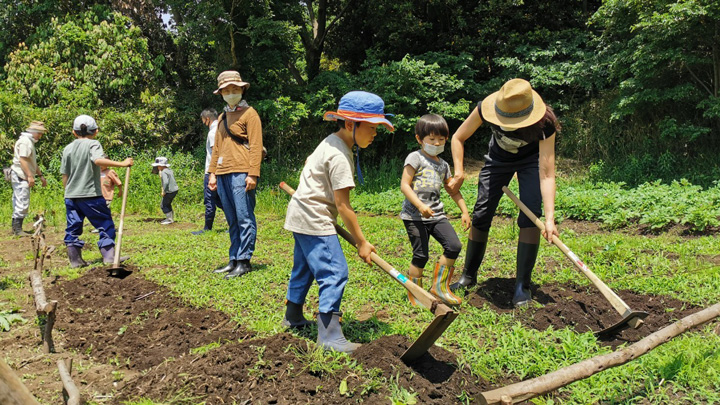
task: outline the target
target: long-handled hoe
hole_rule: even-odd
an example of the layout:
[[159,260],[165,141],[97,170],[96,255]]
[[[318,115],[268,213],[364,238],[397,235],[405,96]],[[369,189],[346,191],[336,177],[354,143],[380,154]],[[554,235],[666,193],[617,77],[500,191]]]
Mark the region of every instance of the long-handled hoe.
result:
[[124,219],[129,186],[130,174],[130,166],[127,166],[123,194],[119,226],[118,228],[117,241],[115,245],[113,266],[106,269],[111,277],[123,278],[128,276],[130,272],[120,265],[120,257],[122,242]]
[[[371,258],[374,263],[410,292],[421,305],[428,309],[435,315],[435,319],[424,331],[420,336],[404,353],[401,357],[401,360],[407,363],[412,361],[422,356],[434,343],[455,319],[458,314],[436,297],[414,283],[377,255],[377,254],[372,253]],[[336,224],[335,226],[337,233],[353,246],[356,246],[354,239],[350,233]],[[279,187],[291,196],[295,190],[284,182],[281,182]]]
[[[613,325],[595,333],[595,335],[607,335],[624,329],[629,326],[636,329],[640,327],[643,323],[643,319],[649,315],[647,312],[633,310],[583,263],[557,236],[553,236],[553,243],[572,261],[576,268],[588,278],[621,316],[621,320]],[[518,199],[507,187],[502,187],[505,193],[535,224],[540,230],[544,231],[546,226],[529,210],[527,206]]]

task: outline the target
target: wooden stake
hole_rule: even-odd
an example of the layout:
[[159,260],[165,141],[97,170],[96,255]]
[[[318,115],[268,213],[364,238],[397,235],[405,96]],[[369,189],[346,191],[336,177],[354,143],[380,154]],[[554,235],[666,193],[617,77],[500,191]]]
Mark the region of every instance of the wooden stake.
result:
[[11,368],[0,358],[0,404],[7,405],[39,405],[26,386],[22,382]]
[[52,338],[52,329],[54,325],[56,317],[57,301],[47,302],[44,290],[42,283],[41,270],[32,270],[29,277],[33,291],[37,311],[38,315],[46,315],[46,320],[43,332],[43,348],[45,353],[49,353],[54,352],[54,344]]
[[63,394],[64,398],[67,398],[66,403],[68,405],[79,405],[81,402],[80,393],[77,387],[74,383],[71,376],[72,364],[72,359],[63,360],[61,359],[56,361],[63,386]]
[[638,358],[686,331],[720,316],[720,302],[692,315],[686,317],[648,336],[636,343],[621,350],[588,359],[539,377],[483,393],[481,399],[481,404],[504,404],[503,397],[510,397],[513,402],[521,402],[554,391],[571,383],[591,376],[606,369],[621,365]]

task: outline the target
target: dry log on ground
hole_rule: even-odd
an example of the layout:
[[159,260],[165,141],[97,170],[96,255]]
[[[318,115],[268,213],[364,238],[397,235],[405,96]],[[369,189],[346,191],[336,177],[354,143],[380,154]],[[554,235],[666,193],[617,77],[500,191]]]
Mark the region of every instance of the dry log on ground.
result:
[[52,338],[52,328],[53,330],[56,315],[56,311],[58,302],[54,301],[47,302],[44,290],[42,283],[41,270],[34,270],[30,272],[30,279],[36,306],[36,310],[39,315],[46,315],[46,320],[43,331],[43,344],[45,353],[50,353],[54,351],[54,346]]
[[81,402],[80,393],[71,376],[72,368],[72,359],[63,360],[61,359],[56,361],[63,386],[63,395],[66,400],[66,405],[79,405]]
[[11,368],[2,360],[0,360],[0,404],[7,405],[40,405],[38,403],[27,388],[22,382]]
[[501,404],[504,397],[510,397],[513,403],[524,401],[556,390],[571,383],[591,376],[606,369],[618,366],[640,357],[657,347],[686,331],[720,316],[720,303],[719,303],[684,318],[667,327],[660,330],[648,336],[636,343],[621,350],[588,359],[542,376],[483,393],[480,403],[487,404]]

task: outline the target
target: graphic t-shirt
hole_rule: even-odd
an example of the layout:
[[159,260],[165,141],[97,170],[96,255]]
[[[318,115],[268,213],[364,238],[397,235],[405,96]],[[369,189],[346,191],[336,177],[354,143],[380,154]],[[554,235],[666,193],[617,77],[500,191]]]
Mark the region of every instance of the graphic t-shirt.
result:
[[97,140],[86,138],[78,138],[64,148],[61,163],[61,174],[69,176],[65,188],[65,198],[83,198],[103,196],[100,178],[100,168],[94,162],[98,159],[103,158],[104,154],[102,147]]
[[286,219],[284,226],[289,231],[308,235],[323,236],[336,234],[335,225],[338,212],[335,201],[334,191],[355,186],[353,175],[353,160],[351,151],[345,142],[333,133],[322,141],[308,158],[302,171],[298,188],[288,204]]
[[400,217],[404,220],[412,220],[435,221],[446,217],[443,204],[440,200],[440,193],[446,180],[451,177],[449,164],[442,159],[435,161],[420,151],[414,151],[407,156],[404,166],[411,166],[415,170],[415,174],[412,180],[412,186],[420,201],[427,205],[433,210],[434,214],[431,218],[424,218],[418,209],[407,199],[404,200]]

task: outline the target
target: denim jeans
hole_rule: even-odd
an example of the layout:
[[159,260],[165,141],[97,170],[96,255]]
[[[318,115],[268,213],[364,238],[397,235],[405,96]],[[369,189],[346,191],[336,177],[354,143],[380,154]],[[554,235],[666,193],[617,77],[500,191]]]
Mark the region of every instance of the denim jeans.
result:
[[71,246],[83,247],[85,242],[79,238],[83,232],[83,222],[86,217],[99,232],[98,248],[114,246],[114,241],[116,232],[110,209],[102,196],[97,197],[65,199],[67,226],[64,241],[66,245]]
[[254,212],[256,201],[256,189],[245,192],[247,173],[230,173],[217,176],[217,188],[229,227],[230,241],[229,260],[250,260],[255,248],[257,228]]
[[210,174],[206,173],[204,177],[204,195],[205,217],[205,229],[211,231],[214,220],[216,213],[217,208],[223,209],[223,206],[219,196],[217,190],[210,190],[208,186],[209,182],[209,178]]
[[317,236],[293,233],[295,239],[294,262],[288,285],[287,300],[300,305],[304,304],[306,296],[313,280],[317,281],[319,288],[319,313],[339,312],[345,286],[348,280],[348,266],[337,235]]

